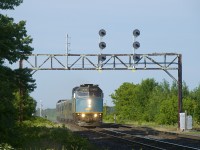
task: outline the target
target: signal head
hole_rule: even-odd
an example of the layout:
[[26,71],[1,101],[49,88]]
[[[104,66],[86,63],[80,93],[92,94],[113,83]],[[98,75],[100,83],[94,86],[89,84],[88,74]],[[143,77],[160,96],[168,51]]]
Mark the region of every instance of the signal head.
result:
[[138,49],[140,47],[140,43],[136,41],[136,42],[133,43],[133,47],[134,49]]
[[106,59],[106,55],[100,55],[99,58],[101,61],[105,61]]
[[100,42],[99,45],[100,49],[102,49],[106,48],[106,43],[104,42]]
[[106,31],[103,29],[102,28],[99,32],[99,35],[102,37],[106,35]]
[[141,58],[139,54],[135,54],[133,57],[134,61],[139,61]]
[[137,29],[136,28],[133,32],[133,36],[138,37],[140,35],[140,31]]

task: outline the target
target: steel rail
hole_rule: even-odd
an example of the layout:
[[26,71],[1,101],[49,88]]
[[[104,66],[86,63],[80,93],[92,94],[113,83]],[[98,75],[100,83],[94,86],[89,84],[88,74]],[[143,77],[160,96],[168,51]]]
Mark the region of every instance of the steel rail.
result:
[[150,148],[161,150],[167,150],[159,147],[158,147],[143,143],[131,140],[127,139],[117,136],[111,134],[105,133],[101,131],[92,130],[95,132],[105,135],[119,139],[125,141],[133,143],[144,146]]
[[199,150],[199,148],[192,147],[178,144],[164,141],[160,140],[147,137],[143,137],[138,135],[129,134],[117,131],[113,130],[105,129],[104,130],[112,132],[119,134],[128,135],[126,136],[136,137],[142,139],[144,139],[157,142],[164,144],[167,144],[175,146],[182,148],[184,148],[185,150],[185,148],[189,150]]

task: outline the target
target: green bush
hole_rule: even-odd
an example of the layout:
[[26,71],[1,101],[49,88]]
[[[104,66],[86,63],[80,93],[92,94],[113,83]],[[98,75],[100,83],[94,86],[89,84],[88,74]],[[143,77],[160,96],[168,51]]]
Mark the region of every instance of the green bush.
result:
[[4,147],[10,148],[14,147],[14,149],[70,149],[68,150],[80,149],[84,150],[85,149],[93,149],[92,147],[87,140],[75,134],[68,129],[59,125],[55,123],[53,123],[45,119],[37,117],[35,117],[30,120],[25,121],[21,124],[17,125],[11,129],[10,128],[10,133],[7,142],[5,142],[9,144],[2,144],[0,145],[2,148],[0,148],[1,149]]
[[6,143],[1,143],[0,146],[0,150],[14,150],[14,148],[10,145]]

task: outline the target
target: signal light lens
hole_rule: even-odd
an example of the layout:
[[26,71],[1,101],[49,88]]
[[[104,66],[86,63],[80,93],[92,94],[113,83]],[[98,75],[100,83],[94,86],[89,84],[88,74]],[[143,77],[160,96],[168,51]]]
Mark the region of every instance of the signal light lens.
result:
[[134,49],[138,49],[140,47],[140,43],[136,41],[136,42],[133,43],[133,47]]
[[140,35],[140,31],[137,29],[136,28],[133,32],[133,34],[136,38],[137,37]]
[[104,42],[100,42],[99,44],[99,48],[102,49],[106,48],[106,43]]
[[99,58],[101,61],[105,61],[106,59],[106,55],[100,55]]
[[99,32],[99,35],[102,37],[106,35],[106,31],[103,29],[102,28]]

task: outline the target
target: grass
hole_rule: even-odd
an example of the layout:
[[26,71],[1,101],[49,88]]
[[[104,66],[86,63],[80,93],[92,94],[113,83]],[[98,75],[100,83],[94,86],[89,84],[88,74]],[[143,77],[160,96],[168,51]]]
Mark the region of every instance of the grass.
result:
[[68,129],[64,126],[59,124],[53,123],[52,122],[42,118],[37,117],[35,118],[30,119],[32,120],[24,121],[21,125],[17,125],[14,129],[13,127],[12,131],[10,135],[9,134],[10,138],[8,142],[9,144],[5,143],[0,144],[0,147],[11,147],[10,150],[13,146],[15,150],[16,149],[25,149],[30,150],[32,149],[37,150],[37,149],[41,150],[45,150],[49,149],[54,150],[66,150],[64,149],[73,150],[87,150],[94,149],[94,146],[90,144],[87,140],[73,133]]
[[[172,125],[160,125],[154,122],[140,122],[130,121],[125,123],[128,124],[135,126],[144,127],[148,127],[156,130],[170,132],[180,132],[180,130],[178,128],[178,124]],[[196,122],[193,126],[193,129],[191,130],[186,130],[186,132],[181,132],[184,134],[196,135],[200,135],[200,124],[199,126]]]
[[[122,124],[126,124],[135,126],[136,127],[148,127],[156,130],[165,131],[178,132],[181,130],[178,130],[178,124],[172,125],[161,125],[157,123],[153,122],[137,121],[131,121],[126,120],[125,122],[124,120]],[[193,130],[189,130],[186,132],[183,133],[186,134],[195,134],[193,135],[199,134],[200,136],[200,124],[197,124],[195,121],[193,124]],[[107,115],[109,116],[104,117],[103,122],[108,123],[114,123],[114,120],[112,115]]]

